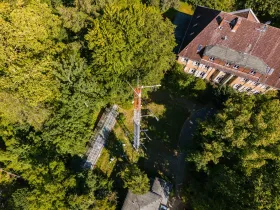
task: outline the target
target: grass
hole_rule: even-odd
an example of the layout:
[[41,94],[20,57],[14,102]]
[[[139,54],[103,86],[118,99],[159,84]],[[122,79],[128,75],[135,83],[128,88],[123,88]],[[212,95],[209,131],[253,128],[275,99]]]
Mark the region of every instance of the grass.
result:
[[[102,173],[108,177],[110,177],[111,174],[114,168],[117,161],[117,158],[115,157],[111,157],[110,153],[107,148],[104,148],[102,151],[101,155],[97,162],[96,166]],[[113,158],[113,159],[111,162],[110,159]]]
[[143,154],[141,150],[138,152],[135,151],[132,144],[133,132],[133,106],[125,109],[120,107],[119,109],[119,113],[124,115],[123,121],[118,119],[112,133],[111,133],[107,144],[103,150],[100,157],[97,162],[96,167],[105,175],[109,177],[112,173],[117,162],[122,162],[137,163],[139,159]]
[[184,13],[188,15],[192,15],[194,12],[192,8],[192,6],[185,2],[181,2],[183,1],[179,2],[179,7],[175,9],[176,8],[171,8],[167,10],[167,11],[162,14],[169,19],[170,19],[171,22],[173,22],[178,12]]
[[180,5],[178,9],[178,11],[189,15],[193,15],[194,11],[193,12],[192,6],[185,2],[181,2],[179,3]]

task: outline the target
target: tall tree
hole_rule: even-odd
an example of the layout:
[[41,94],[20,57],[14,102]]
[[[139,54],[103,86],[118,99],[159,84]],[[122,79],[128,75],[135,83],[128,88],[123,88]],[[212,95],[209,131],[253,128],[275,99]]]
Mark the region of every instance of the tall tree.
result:
[[148,192],[150,188],[150,185],[149,180],[146,174],[140,170],[135,164],[127,166],[122,172],[120,172],[121,179],[122,177],[124,184],[124,188],[128,188],[132,193],[137,194],[144,194]]
[[164,12],[171,8],[175,8],[179,7],[179,2],[181,1],[177,0],[143,0],[143,2],[151,6],[153,6],[158,8],[162,11],[160,12]]
[[194,207],[198,209],[276,209],[280,206],[279,199],[279,193],[280,189],[279,180],[279,163],[280,147],[279,143],[280,135],[280,101],[272,94],[256,96],[241,95],[233,95],[225,104],[225,108],[212,119],[200,124],[197,135],[195,139],[195,147],[190,153],[188,159],[189,163],[194,164],[196,171],[191,172],[193,179],[191,186],[191,190],[195,192],[193,198]]
[[105,93],[101,86],[97,83],[93,75],[92,75],[85,59],[80,56],[80,51],[81,45],[78,43],[70,43],[60,57],[59,62],[60,63],[57,69],[56,76],[59,82],[59,85],[61,96],[57,99],[54,112],[51,119],[46,122],[43,131],[44,140],[55,144],[59,153],[75,155],[81,155],[85,153],[86,145],[92,132],[93,127],[96,119],[101,107],[105,105],[107,101]]
[[277,0],[237,0],[236,3],[237,3],[237,7],[241,9],[242,8],[251,8],[256,14],[263,22],[267,21],[271,21],[272,22],[271,24],[279,27],[280,25],[280,2]]
[[230,11],[234,10],[235,6],[235,1],[239,1],[237,0],[185,0],[185,2],[186,2],[193,6],[194,8],[199,5],[202,6],[208,7],[214,9],[225,11]]
[[137,76],[147,84],[159,82],[163,76],[164,72],[170,68],[170,64],[174,62],[174,55],[172,51],[175,45],[174,34],[174,28],[169,20],[164,20],[159,11],[153,7],[148,7],[142,4],[137,0],[127,2],[123,1],[116,3],[108,4],[104,9],[104,13],[101,18],[93,20],[93,27],[86,36],[88,43],[89,49],[91,49],[92,59],[92,74],[95,74],[99,82],[101,82],[107,90],[116,95],[127,86],[127,81],[131,82],[136,80]]
[[54,56],[61,51],[64,45],[61,41],[63,32],[59,18],[53,14],[51,9],[46,4],[42,4],[38,1],[34,0],[26,4],[21,1],[12,4],[0,2],[0,96],[0,117],[7,118],[12,122],[27,122],[37,127],[41,126],[48,114],[45,104],[57,98],[59,94],[57,81],[54,78],[54,69],[55,63]]

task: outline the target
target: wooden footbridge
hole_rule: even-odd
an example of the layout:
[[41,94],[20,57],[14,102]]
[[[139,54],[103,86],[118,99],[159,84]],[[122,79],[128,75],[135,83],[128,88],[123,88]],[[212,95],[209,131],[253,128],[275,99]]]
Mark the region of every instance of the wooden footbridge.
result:
[[84,165],[85,168],[93,168],[97,162],[98,158],[99,158],[108,138],[110,133],[115,125],[116,121],[116,118],[118,114],[118,106],[114,104],[111,108],[107,108],[101,117],[93,134],[90,139],[89,144],[89,146],[86,155],[86,161]]

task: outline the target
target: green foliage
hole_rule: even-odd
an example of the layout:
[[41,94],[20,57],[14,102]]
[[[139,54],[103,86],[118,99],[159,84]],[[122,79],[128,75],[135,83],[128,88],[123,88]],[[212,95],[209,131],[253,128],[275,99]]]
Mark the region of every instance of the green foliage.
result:
[[191,172],[193,181],[192,179],[191,189],[194,193],[192,200],[194,207],[198,209],[276,209],[280,205],[278,196],[280,188],[279,181],[279,157],[280,153],[279,148],[280,127],[279,129],[280,117],[280,100],[275,98],[275,94],[272,93],[267,95],[251,96],[240,94],[236,94],[230,97],[225,104],[225,108],[215,116],[215,118],[201,123],[198,129],[198,133],[195,139],[195,147],[189,152],[188,161],[194,165],[197,172]]
[[[158,9],[141,4],[139,0],[79,0],[75,1],[57,0],[2,0],[0,4],[0,161],[1,168],[19,175],[23,181],[11,180],[1,177],[1,207],[8,209],[38,210],[43,209],[115,209],[117,196],[112,187],[112,181],[104,178],[96,172],[88,171],[80,167],[83,161],[80,157],[85,154],[86,145],[91,135],[100,110],[108,104],[116,103],[123,104],[131,97],[132,93],[126,81],[135,82],[138,75],[147,85],[160,82],[166,70],[170,68],[175,59],[172,51],[175,45],[173,25],[162,17]],[[138,169],[137,174],[131,172],[133,183],[139,185],[140,189],[132,190],[138,193],[144,193],[149,187],[149,181],[146,175]],[[131,183],[127,182],[127,186],[131,187]]]
[[63,24],[64,27],[71,30],[76,33],[80,31],[82,30],[80,29],[86,28],[88,23],[87,21],[89,17],[88,15],[80,11],[78,11],[78,9],[74,7],[62,7],[58,8],[59,13],[60,13]]
[[235,1],[239,1],[237,0],[186,0],[184,1],[190,4],[194,7],[198,6],[198,5],[207,7],[219,10],[226,11],[232,11],[235,7]]
[[136,165],[128,165],[121,173],[120,171],[120,175],[124,183],[124,187],[129,189],[132,193],[137,194],[144,194],[148,192],[150,188],[150,185],[149,180],[146,174],[139,169]]
[[30,127],[26,125],[17,127],[1,127],[1,135],[6,146],[6,150],[1,150],[0,157],[1,162],[5,165],[5,169],[21,175],[22,179],[24,179],[26,184],[23,188],[16,190],[11,196],[9,200],[9,207],[12,209],[26,209],[30,210],[34,209],[87,209],[95,203],[96,199],[104,199],[111,190],[112,183],[98,175],[94,174],[90,171],[83,171],[75,173],[67,167],[66,161],[66,157],[55,152],[54,146],[44,141],[40,133],[36,132]]
[[263,19],[263,22],[268,21],[272,21],[272,25],[278,26],[279,28],[280,24],[280,1],[276,0],[237,0],[237,7],[241,9],[242,8],[251,8],[262,21]]
[[178,8],[179,6],[179,4],[180,0],[144,0],[143,2],[147,4],[148,5],[153,6],[160,9],[161,12],[164,12],[171,8]]
[[[68,153],[73,155],[78,154],[83,154],[85,151],[85,146],[92,132],[96,116],[102,105],[104,105],[105,97],[105,93],[95,80],[88,67],[85,59],[81,58],[79,53],[80,45],[77,43],[72,43],[60,58],[60,64],[57,69],[56,76],[59,79],[61,96],[57,102],[57,109],[54,113],[52,118],[45,124],[44,133],[44,139],[55,144],[59,152],[64,154]],[[101,97],[103,98],[103,102],[101,101]]]
[[203,94],[207,87],[206,83],[203,79],[194,77],[193,75],[185,73],[183,70],[183,66],[177,63],[176,63],[166,76],[165,81],[164,79],[165,86],[169,88],[173,94],[180,96],[183,96],[191,98],[191,97],[196,98],[201,95]]
[[121,3],[115,4],[108,4],[104,9],[104,13],[102,17],[93,21],[93,27],[86,36],[89,48],[92,54],[92,73],[96,75],[97,79],[104,84],[104,87],[114,95],[125,94],[123,90],[127,85],[126,81],[135,81],[138,75],[145,84],[151,84],[158,83],[163,76],[164,71],[170,68],[170,64],[174,62],[175,57],[172,51],[175,45],[174,34],[174,28],[168,20],[164,20],[159,11],[152,7],[148,7],[135,0],[128,4]]
[[[38,3],[38,1],[33,1],[30,4],[22,5],[20,0],[17,5],[11,5],[7,3],[0,3],[0,67],[1,71],[0,82],[0,115],[12,122],[19,122],[21,123],[26,121],[38,128],[48,116],[48,112],[45,103],[53,100],[59,96],[58,85],[54,78],[54,70],[55,62],[54,57],[64,46],[62,42],[56,42],[62,38],[62,32],[61,23],[58,17],[52,13],[51,9],[47,5]],[[38,114],[42,111],[42,115]]]

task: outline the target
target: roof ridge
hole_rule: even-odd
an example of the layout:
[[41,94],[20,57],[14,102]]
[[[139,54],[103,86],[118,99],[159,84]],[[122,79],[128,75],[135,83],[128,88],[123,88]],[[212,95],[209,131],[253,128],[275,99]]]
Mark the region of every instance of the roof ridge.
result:
[[[256,23],[260,23],[259,19],[257,17],[251,8],[246,8],[248,9],[237,10],[232,12],[228,12],[228,14],[230,14],[235,15],[239,17],[243,18],[245,17],[243,17],[236,15],[236,14],[244,12],[248,12],[249,15],[249,13],[253,15],[254,19],[258,22]],[[253,21],[249,19],[248,19],[248,15],[247,18],[244,19],[246,19],[250,21],[255,22]]]

